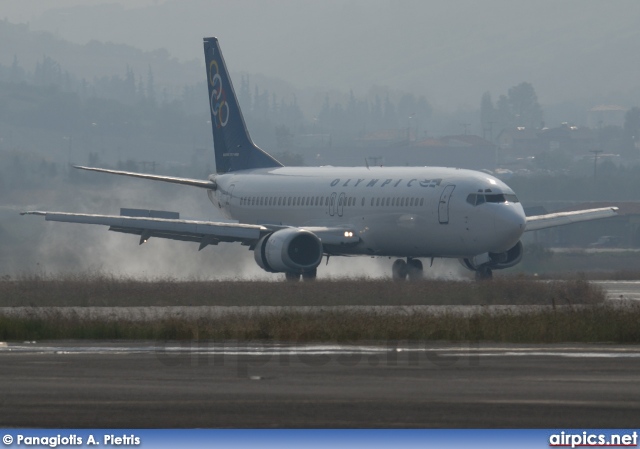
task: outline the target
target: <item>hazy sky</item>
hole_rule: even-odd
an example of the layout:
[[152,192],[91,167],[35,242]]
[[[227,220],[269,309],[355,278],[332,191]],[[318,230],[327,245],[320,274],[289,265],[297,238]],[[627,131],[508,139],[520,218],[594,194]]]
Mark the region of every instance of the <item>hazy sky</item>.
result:
[[472,107],[477,109],[483,91],[491,91],[495,98],[523,80],[533,84],[542,103],[551,103],[594,96],[601,102],[622,102],[626,98],[638,98],[640,90],[640,59],[636,56],[640,43],[640,0],[602,0],[430,0],[236,0],[2,0],[1,15],[13,22],[28,22],[32,30],[48,30],[65,39],[82,44],[94,39],[127,44],[146,50],[165,48],[175,57],[183,61],[202,58],[201,38],[212,35],[220,38],[223,51],[231,70],[265,74],[288,80],[298,87],[351,89],[362,92],[374,85],[382,85],[426,95],[432,101],[449,109]]

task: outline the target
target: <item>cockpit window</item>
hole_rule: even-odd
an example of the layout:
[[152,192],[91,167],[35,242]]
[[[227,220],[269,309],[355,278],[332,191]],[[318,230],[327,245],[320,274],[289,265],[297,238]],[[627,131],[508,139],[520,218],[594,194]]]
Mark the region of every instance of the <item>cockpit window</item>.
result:
[[473,193],[468,195],[467,202],[472,205],[477,206],[486,202],[491,203],[518,203],[519,201],[515,194],[495,194],[491,193],[486,194],[478,193]]
[[490,203],[503,203],[507,202],[503,194],[488,194],[484,197],[486,197],[486,201]]
[[515,194],[506,194],[504,195],[507,202],[516,203],[520,202]]

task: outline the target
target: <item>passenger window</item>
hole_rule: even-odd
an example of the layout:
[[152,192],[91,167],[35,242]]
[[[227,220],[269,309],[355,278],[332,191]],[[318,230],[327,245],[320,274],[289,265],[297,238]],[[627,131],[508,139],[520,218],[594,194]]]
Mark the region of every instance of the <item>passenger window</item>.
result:
[[361,201],[361,206],[363,206],[364,208],[365,202],[365,198],[363,197]]
[[421,198],[420,201],[420,206],[423,206],[424,202],[424,198]]

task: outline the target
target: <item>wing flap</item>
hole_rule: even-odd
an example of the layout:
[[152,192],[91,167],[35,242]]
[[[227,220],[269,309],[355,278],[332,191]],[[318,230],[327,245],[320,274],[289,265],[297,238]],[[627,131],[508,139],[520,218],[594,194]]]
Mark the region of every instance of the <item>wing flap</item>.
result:
[[527,217],[526,227],[525,231],[533,231],[580,222],[595,220],[612,217],[617,215],[618,207],[607,207],[605,208],[591,209],[578,211],[554,213],[550,214]]

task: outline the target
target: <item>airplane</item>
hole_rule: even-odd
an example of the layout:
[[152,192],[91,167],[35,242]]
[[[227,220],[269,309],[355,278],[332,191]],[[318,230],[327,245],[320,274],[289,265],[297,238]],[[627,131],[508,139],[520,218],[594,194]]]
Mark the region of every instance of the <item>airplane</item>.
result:
[[398,258],[392,264],[393,280],[420,279],[423,275],[422,259],[456,258],[480,280],[492,278],[493,270],[511,267],[523,260],[522,233],[560,225],[615,216],[618,208],[612,207],[527,217],[514,191],[497,178],[483,172],[454,168],[432,167],[286,167],[253,143],[245,124],[217,38],[204,38],[204,49],[216,169],[206,180],[79,166],[74,168],[85,170],[179,184],[204,189],[212,203],[229,221],[182,220],[177,212],[122,208],[119,215],[96,215],[64,212],[26,211],[22,215],[41,215],[48,221],[106,225],[110,231],[140,235],[140,245],[155,237],[199,243],[199,250],[223,242],[238,242],[253,251],[255,262],[268,273],[284,273],[287,281],[314,280],[323,257],[338,256],[365,256]]

